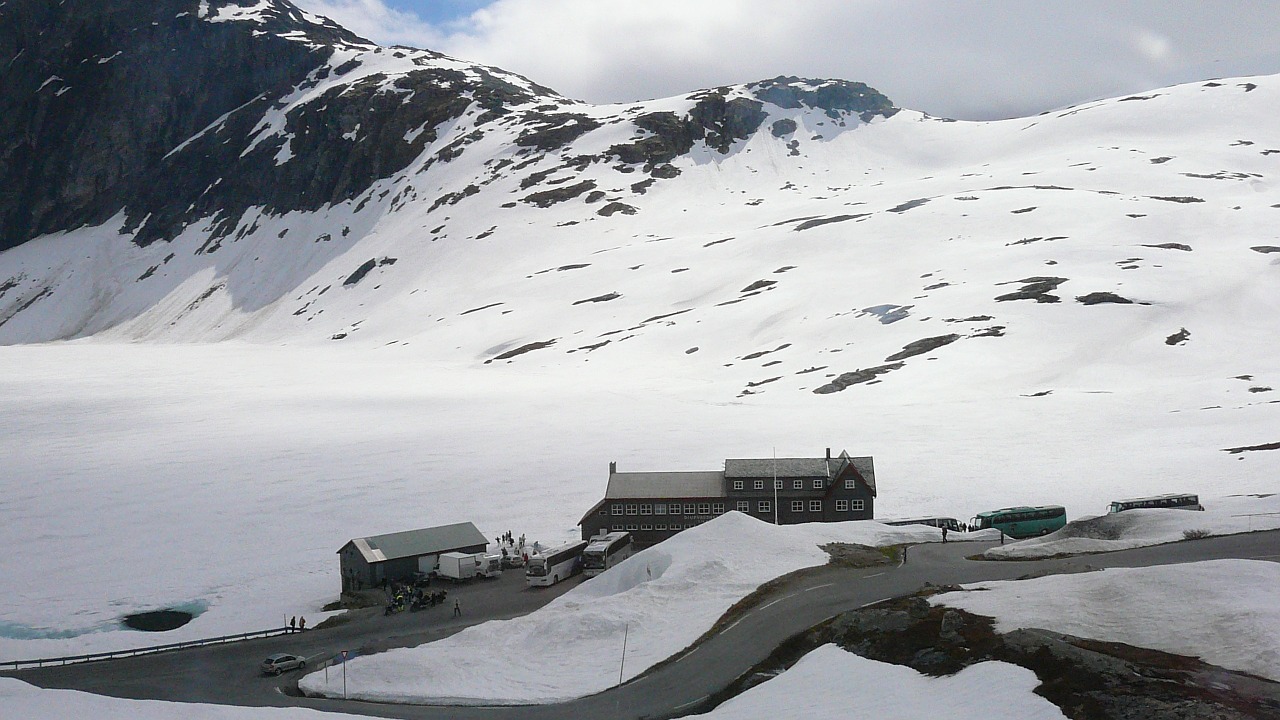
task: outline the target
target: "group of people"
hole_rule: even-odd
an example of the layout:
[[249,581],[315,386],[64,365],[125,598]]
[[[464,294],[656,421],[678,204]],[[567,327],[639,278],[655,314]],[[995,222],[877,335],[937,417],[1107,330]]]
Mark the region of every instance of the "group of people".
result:
[[[522,565],[527,562],[529,555],[525,547],[525,535],[521,534],[517,539],[510,530],[495,538],[495,544],[501,553],[504,567],[510,567],[514,565]],[[535,541],[535,554],[537,550]],[[518,558],[517,562],[511,561]]]
[[306,627],[306,621],[305,617],[299,618],[296,616],[290,618],[289,623],[289,632],[296,632],[305,631]]

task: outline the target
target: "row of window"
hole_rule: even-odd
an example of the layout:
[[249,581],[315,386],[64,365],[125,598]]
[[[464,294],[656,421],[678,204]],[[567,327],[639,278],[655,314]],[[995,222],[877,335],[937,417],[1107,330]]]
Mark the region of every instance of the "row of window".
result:
[[633,531],[667,531],[665,530],[679,531],[683,529],[690,529],[701,523],[698,522],[682,523],[657,523],[625,524],[614,524],[611,529],[612,532]]
[[[682,510],[684,515],[719,515],[725,512],[725,503],[672,503],[642,504],[633,504],[613,503],[612,508],[612,515],[666,515],[669,509],[671,514],[680,514]],[[791,500],[790,512],[799,513],[805,512],[807,502],[808,512],[823,512],[825,502],[819,498],[814,500]],[[853,500],[835,499],[835,509],[836,513],[851,512],[862,512],[865,508],[864,501],[859,499]],[[761,500],[756,503],[758,513],[773,513],[772,501]],[[751,501],[737,501],[735,509],[740,512],[750,512]]]
[[[835,500],[835,512],[864,511],[864,500],[842,500]],[[808,512],[823,512],[824,500],[808,500]],[[757,501],[757,512],[762,513],[772,512],[772,501]],[[805,512],[805,500],[791,500],[791,512]],[[750,501],[737,501],[736,509],[741,512],[750,512]]]
[[669,507],[667,503],[641,504],[633,504],[613,503],[612,508],[612,515],[664,515],[669,514],[699,515],[722,514],[726,511],[724,502],[714,503],[671,503]]
[[[812,489],[824,489],[826,480],[822,478],[813,478],[812,483]],[[761,479],[753,480],[753,490],[765,490],[765,480]],[[846,478],[844,485],[845,489],[856,489],[856,479],[852,478]],[[804,479],[794,479],[792,482],[792,488],[797,490],[804,489]],[[743,480],[734,480],[732,486],[733,490],[740,491],[745,489],[745,485]],[[784,485],[785,481],[781,479],[774,479],[773,484],[774,489],[779,490],[784,489]]]

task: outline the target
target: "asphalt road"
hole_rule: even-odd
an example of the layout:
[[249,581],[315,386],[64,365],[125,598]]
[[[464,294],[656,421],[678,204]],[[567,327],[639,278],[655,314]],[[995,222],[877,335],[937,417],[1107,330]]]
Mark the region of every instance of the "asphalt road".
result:
[[[763,660],[783,641],[846,610],[915,592],[926,584],[945,585],[1113,567],[1137,567],[1224,558],[1244,558],[1280,561],[1280,530],[1212,538],[1075,558],[1017,562],[973,562],[964,558],[989,547],[990,543],[953,543],[912,546],[905,565],[858,570],[827,567],[786,583],[721,632],[655,670],[609,691],[562,704],[501,707],[415,706],[299,697],[288,693],[296,684],[297,672],[275,679],[258,676],[257,663],[273,651],[297,652],[320,660],[346,648],[363,653],[430,642],[485,620],[526,614],[568,590],[581,579],[546,589],[523,588],[520,573],[509,572],[499,579],[455,588],[446,606],[388,617],[368,610],[345,625],[294,635],[157,655],[64,667],[24,670],[8,674],[39,686],[78,689],[112,696],[255,706],[291,706],[390,718],[560,719],[567,717],[588,719],[665,718],[703,710],[706,699]],[[461,599],[464,617],[451,619],[453,597]]]

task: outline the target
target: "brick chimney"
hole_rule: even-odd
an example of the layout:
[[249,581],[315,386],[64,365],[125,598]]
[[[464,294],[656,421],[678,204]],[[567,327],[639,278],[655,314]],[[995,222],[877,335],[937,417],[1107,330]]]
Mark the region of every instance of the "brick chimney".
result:
[[616,461],[611,461],[609,464],[609,469],[610,475],[617,473],[617,465]]
[[831,456],[831,448],[827,446],[826,451],[826,460],[830,462]]

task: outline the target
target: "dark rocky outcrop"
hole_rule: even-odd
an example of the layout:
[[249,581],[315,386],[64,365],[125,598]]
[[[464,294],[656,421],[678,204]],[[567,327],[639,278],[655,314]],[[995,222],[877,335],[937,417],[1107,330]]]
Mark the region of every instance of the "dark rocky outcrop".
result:
[[600,127],[599,122],[587,116],[573,113],[557,113],[559,114],[533,116],[532,125],[515,140],[516,144],[523,147],[532,147],[544,152],[565,146],[590,131]]
[[[198,18],[198,0],[157,3],[146,0],[71,0],[55,3],[44,0],[13,0],[0,7],[0,54],[8,63],[0,79],[4,108],[0,118],[0,251],[38,235],[104,221],[157,184],[168,192],[176,173],[196,171],[206,185],[218,176],[226,151],[211,156],[192,151],[182,162],[161,163],[164,155],[223,115],[246,105],[261,106],[300,82],[329,57],[335,44],[364,42],[338,26],[310,24],[290,3],[280,2],[265,26],[275,32],[253,37],[244,23],[208,23]],[[302,31],[321,49],[273,34],[290,30]],[[212,0],[211,11],[234,3]]]
[[[139,244],[171,238],[196,219],[216,216],[216,235],[230,234],[247,208],[261,206],[271,213],[306,210],[355,198],[377,180],[401,170],[436,138],[435,128],[475,105],[484,110],[480,119],[494,119],[534,96],[495,71],[477,67],[473,74],[428,66],[433,53],[413,51],[424,66],[393,81],[376,74],[333,88],[317,100],[288,109],[283,132],[253,143],[264,114],[286,108],[280,101],[296,89],[348,73],[361,62],[356,58],[332,68],[326,63],[338,47],[374,54],[400,52],[376,47],[328,21],[315,22],[286,0],[273,0],[255,22],[207,22],[198,0],[157,3],[140,0],[11,1],[0,6],[0,56],[12,59],[0,80],[0,95],[7,99],[0,125],[0,251],[42,234],[103,222],[123,209]],[[211,0],[206,7],[210,14],[253,4],[245,0]]]
[[1024,283],[1024,287],[1017,291],[997,296],[996,301],[1008,301],[1030,299],[1040,303],[1055,303],[1060,301],[1059,297],[1050,293],[1067,280],[1066,278],[1052,277],[1031,277],[1016,282]]
[[974,664],[993,660],[1015,664],[1033,671],[1040,682],[1033,692],[1059,707],[1066,716],[1086,720],[1130,720],[1138,718],[1177,718],[1183,720],[1264,720],[1280,713],[1280,683],[1215,666],[1194,658],[1118,643],[1093,640],[1032,628],[997,633],[993,619],[933,604],[923,597],[915,596],[888,601],[840,615],[784,643],[767,659],[698,709],[704,712],[766,679],[776,676],[816,648],[833,643],[847,651],[877,661],[906,666],[929,676],[951,675]]
[[799,108],[803,107],[823,109],[828,117],[840,121],[845,114],[857,115],[864,122],[870,122],[875,116],[890,117],[899,111],[887,97],[863,83],[838,80],[816,80],[799,78],[794,76],[780,76],[772,79],[751,84],[748,88],[756,98],[783,108]]
[[878,376],[903,367],[905,363],[899,362],[843,373],[826,384],[814,390],[813,394],[829,394],[841,391],[852,385],[876,381]]
[[907,344],[902,350],[887,357],[885,362],[893,362],[926,353],[960,339],[961,335],[955,334],[926,338]]
[[634,215],[638,212],[637,208],[631,205],[619,202],[610,202],[597,211],[597,215],[604,217],[609,217],[616,213],[620,213],[624,215]]
[[[749,137],[758,130],[768,115],[764,108],[766,102],[786,109],[813,108],[825,110],[828,117],[841,122],[845,116],[854,115],[867,122],[876,116],[888,117],[897,112],[888,98],[864,84],[839,80],[811,80],[792,77],[779,77],[747,85],[746,89],[755,99],[732,95],[731,88],[723,87],[690,96],[696,103],[682,116],[672,112],[650,113],[634,118],[634,125],[649,134],[633,142],[611,146],[607,153],[626,163],[646,165],[646,170],[658,167],[688,152],[698,140],[721,153],[727,153],[735,142]],[[793,120],[783,119],[771,125],[771,132],[778,138],[794,131],[797,126]]]
[[595,188],[597,184],[592,180],[585,180],[575,184],[534,193],[523,198],[521,201],[545,208],[554,204],[575,198]]
[[1102,291],[1090,293],[1076,297],[1077,302],[1087,305],[1105,304],[1109,303],[1116,304],[1133,304],[1132,300],[1125,298],[1114,293]]

